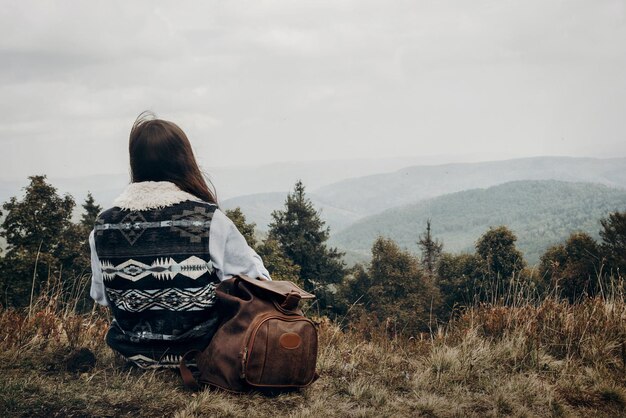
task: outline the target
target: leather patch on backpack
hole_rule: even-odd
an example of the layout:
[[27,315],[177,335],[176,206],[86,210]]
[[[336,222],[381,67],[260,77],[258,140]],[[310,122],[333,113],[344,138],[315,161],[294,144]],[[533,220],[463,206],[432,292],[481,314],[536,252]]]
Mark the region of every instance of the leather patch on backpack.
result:
[[292,333],[286,333],[280,336],[279,342],[281,347],[287,349],[296,349],[300,346],[302,342],[302,338],[298,334]]

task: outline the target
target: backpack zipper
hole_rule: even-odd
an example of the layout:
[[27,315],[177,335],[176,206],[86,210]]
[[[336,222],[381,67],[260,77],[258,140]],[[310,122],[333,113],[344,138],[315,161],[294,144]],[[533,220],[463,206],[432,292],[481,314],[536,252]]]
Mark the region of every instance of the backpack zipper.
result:
[[243,352],[241,363],[241,368],[240,377],[241,379],[245,379],[245,365],[247,360],[248,352],[248,348],[249,347],[245,346]]
[[244,340],[244,345],[242,353],[241,368],[240,375],[241,379],[245,379],[246,375],[246,371],[245,371],[248,355],[249,348],[248,346],[251,339],[252,334],[255,329],[263,323],[266,317],[270,317],[274,315],[273,313],[266,313],[256,318],[249,328],[248,332]]

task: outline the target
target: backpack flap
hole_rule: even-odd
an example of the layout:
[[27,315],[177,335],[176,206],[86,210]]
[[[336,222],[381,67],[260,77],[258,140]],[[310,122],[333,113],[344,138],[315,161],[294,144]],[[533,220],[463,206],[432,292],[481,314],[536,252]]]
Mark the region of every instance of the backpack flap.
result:
[[316,296],[302,289],[291,281],[272,281],[255,279],[244,275],[239,275],[238,278],[248,284],[252,285],[256,288],[262,291],[278,297],[278,298],[286,303],[291,304],[290,300],[298,301],[301,299],[315,299]]

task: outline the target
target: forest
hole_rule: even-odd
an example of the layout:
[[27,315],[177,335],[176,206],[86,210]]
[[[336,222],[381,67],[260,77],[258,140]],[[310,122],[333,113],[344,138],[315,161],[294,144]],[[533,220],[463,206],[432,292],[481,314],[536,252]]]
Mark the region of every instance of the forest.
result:
[[[550,294],[574,302],[610,289],[622,292],[619,281],[626,268],[626,212],[614,212],[599,220],[598,240],[590,234],[575,229],[566,240],[548,247],[539,257],[538,263],[530,264],[519,249],[516,234],[494,214],[509,211],[512,224],[529,211],[512,196],[514,190],[527,197],[529,189],[539,196],[527,205],[545,214],[545,224],[564,230],[572,218],[547,211],[551,200],[582,201],[583,205],[568,204],[586,214],[598,212],[598,206],[609,200],[601,194],[612,195],[612,189],[577,183],[563,185],[559,182],[521,182],[507,183],[496,188],[497,193],[506,197],[500,209],[482,197],[492,194],[471,191],[454,194],[440,206],[428,205],[440,220],[468,224],[464,214],[482,211],[484,217],[496,222],[475,239],[472,250],[460,253],[448,252],[435,233],[429,218],[414,238],[416,254],[392,239],[395,224],[405,225],[402,219],[416,211],[405,211],[396,216],[388,216],[379,233],[372,241],[369,262],[348,267],[343,259],[345,252],[329,245],[330,230],[306,194],[304,183],[298,181],[287,195],[283,209],[273,211],[268,233],[262,240],[256,235],[256,224],[248,222],[241,208],[224,210],[260,257],[275,280],[292,280],[318,296],[312,308],[317,314],[331,317],[346,316],[354,321],[360,315],[368,315],[378,322],[391,320],[401,332],[411,335],[433,328],[433,320],[448,321],[458,309],[486,302],[515,303],[515,299],[540,301]],[[13,197],[2,205],[0,234],[7,242],[6,254],[0,254],[2,305],[6,307],[22,307],[30,305],[39,294],[53,289],[68,299],[78,299],[77,306],[84,311],[92,308],[86,290],[90,277],[90,254],[87,238],[102,208],[89,193],[82,205],[82,217],[79,223],[72,222],[71,217],[76,203],[71,195],[59,196],[55,187],[43,176],[31,176],[23,198]],[[459,213],[456,218],[441,213]],[[446,230],[445,224],[437,229]]]
[[564,240],[574,231],[585,232],[599,240],[600,219],[617,210],[626,207],[626,191],[620,188],[608,187],[600,184],[543,180],[524,180],[504,183],[484,189],[473,189],[449,194],[407,205],[396,207],[362,219],[331,236],[330,243],[352,253],[363,255],[369,254],[371,246],[379,233],[391,238],[403,247],[419,253],[416,236],[424,229],[427,219],[431,220],[433,234],[445,243],[447,251],[458,252],[473,252],[476,240],[492,225],[505,225],[517,235],[516,246],[524,255],[529,264],[537,264],[547,248]]

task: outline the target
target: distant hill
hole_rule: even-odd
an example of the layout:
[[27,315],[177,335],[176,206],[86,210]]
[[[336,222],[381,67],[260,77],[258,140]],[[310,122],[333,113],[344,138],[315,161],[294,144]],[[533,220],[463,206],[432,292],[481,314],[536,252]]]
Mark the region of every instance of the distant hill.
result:
[[262,193],[285,192],[293,188],[296,182],[300,179],[310,191],[341,180],[374,174],[394,171],[401,167],[406,167],[424,164],[433,164],[458,158],[454,156],[409,157],[405,157],[370,159],[353,159],[310,161],[299,161],[252,165],[234,165],[230,167],[211,167],[207,169],[216,187],[220,201],[239,196]]
[[[380,212],[384,210],[455,192],[471,189],[488,187],[516,180],[553,180],[586,182],[626,188],[626,158],[606,159],[559,157],[538,157],[503,161],[449,164],[430,166],[413,166],[387,173],[382,173],[339,181],[319,188],[307,187],[307,194],[322,213],[323,217],[331,227],[331,232],[338,232],[360,219]],[[287,192],[279,193],[260,193],[228,199],[222,202],[226,208],[241,207],[249,220],[256,222],[259,229],[263,230],[269,221],[271,212],[283,206]]]
[[[251,166],[215,167],[207,170],[217,189],[219,201],[226,207],[250,204],[257,198],[264,204],[254,203],[249,210],[243,205],[244,212],[256,212],[251,218],[261,229],[265,229],[270,212],[281,207],[288,192],[298,179],[302,179],[310,195],[327,218],[332,229],[338,231],[363,217],[394,207],[449,193],[470,189],[487,187],[515,180],[555,180],[591,182],[626,188],[626,158],[605,159],[562,157],[539,157],[487,162],[426,165],[422,164],[437,162],[437,158],[408,158],[365,159],[304,162],[290,162]],[[107,208],[128,183],[130,176],[126,173],[72,177],[49,177],[49,181],[63,193],[71,193],[78,203],[83,201],[89,189],[98,202]],[[28,178],[18,180],[0,179],[0,202],[5,202],[12,196],[21,196],[23,187],[27,185]]]
[[330,241],[331,245],[350,251],[352,259],[368,256],[373,242],[379,234],[394,239],[402,246],[416,252],[418,235],[423,232],[427,218],[431,218],[433,234],[444,242],[444,251],[473,251],[474,242],[491,226],[506,225],[518,235],[517,244],[529,262],[536,263],[546,247],[563,240],[573,231],[585,231],[596,237],[600,228],[599,219],[616,210],[626,210],[626,190],[596,184],[553,181],[515,181],[484,189],[476,189],[445,195],[414,204],[399,207],[362,219],[344,230],[332,235]]
[[378,174],[345,180],[313,190],[321,205],[328,204],[365,216],[377,213],[383,210],[454,192],[477,188],[482,188],[517,180],[557,180],[575,182],[588,182],[626,188],[626,158],[607,159],[556,157],[538,157],[503,161],[406,167],[394,172]]

